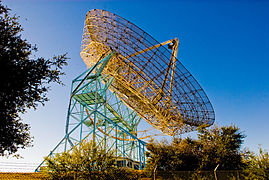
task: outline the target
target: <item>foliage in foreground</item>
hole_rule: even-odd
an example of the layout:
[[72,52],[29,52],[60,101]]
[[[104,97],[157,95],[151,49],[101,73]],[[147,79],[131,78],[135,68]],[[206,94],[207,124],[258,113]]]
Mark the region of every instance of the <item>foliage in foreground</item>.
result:
[[148,151],[147,156],[148,156],[147,167],[150,171],[185,171],[208,170],[212,171],[218,166],[218,170],[238,170],[242,169],[245,165],[241,156],[240,148],[243,141],[244,135],[240,132],[238,127],[233,125],[229,126],[225,126],[221,127],[215,126],[210,129],[202,129],[198,130],[198,140],[189,138],[184,139],[178,138],[174,138],[171,144],[164,142],[157,143],[152,141],[147,146]]
[[[223,127],[216,126],[208,130],[199,130],[198,139],[185,138],[187,139],[175,138],[171,144],[164,142],[157,143],[155,142],[148,143],[147,147],[148,151],[147,155],[148,159],[145,171],[140,171],[115,167],[115,157],[113,151],[106,152],[101,145],[97,145],[92,142],[82,141],[80,145],[74,147],[72,151],[68,151],[62,154],[58,154],[54,157],[47,157],[45,160],[47,167],[45,172],[53,179],[138,179],[142,177],[153,177],[167,179],[213,179],[217,177],[228,179],[238,178],[253,179],[267,179],[269,176],[269,154],[261,149],[258,155],[248,152],[242,152],[240,149],[244,136],[239,130],[239,128],[232,125]],[[218,166],[217,172],[215,175],[214,170]]]
[[[202,172],[212,172],[211,176],[214,178],[214,171],[216,168],[218,172],[226,172],[232,174],[231,178],[236,176],[240,176],[240,178],[249,179],[268,179],[269,175],[269,153],[259,148],[259,154],[247,151],[243,151],[240,149],[245,136],[240,132],[238,127],[232,125],[230,126],[223,126],[221,127],[215,126],[209,129],[198,129],[198,139],[194,139],[188,138],[184,139],[178,138],[174,138],[170,145],[167,141],[156,142],[152,141],[146,145],[148,150],[147,154],[148,158],[147,165],[147,170],[150,171],[152,176],[166,172],[170,172],[170,174],[176,173],[178,171],[184,172],[192,170],[194,179],[199,179],[205,177]],[[234,171],[234,175],[232,175]]]
[[95,143],[84,140],[78,145],[74,146],[73,150],[69,151],[59,154],[58,152],[54,157],[45,157],[46,168],[45,172],[53,179],[111,179],[109,180],[118,179],[138,179],[138,175],[131,170],[124,168],[119,168],[115,167],[115,157],[113,151],[109,151],[107,152],[103,149],[101,145],[97,146]]
[[0,91],[0,156],[13,154],[16,153],[19,148],[24,148],[30,145],[32,141],[29,131],[30,129],[29,125],[22,122],[19,113],[25,113],[27,108],[36,108],[39,103],[44,104],[44,102],[48,100],[46,93],[49,89],[49,85],[51,82],[62,83],[59,77],[64,74],[62,71],[63,66],[66,65],[66,55],[56,56],[51,59],[35,58],[32,54],[37,51],[37,48],[28,43],[25,39],[22,39],[21,34],[23,30],[16,16],[10,16],[8,8],[3,6],[0,0],[0,84],[1,82]]
[[241,132],[237,126],[233,125],[227,126],[222,126],[220,127],[216,125],[209,129],[198,129],[198,141],[201,145],[201,148],[197,150],[201,152],[199,168],[201,170],[214,170],[219,164],[218,170],[241,170],[245,165],[245,164],[241,155],[242,152],[240,148],[243,143],[243,140],[246,136]]
[[245,153],[245,159],[247,166],[244,171],[245,173],[245,178],[248,179],[268,179],[269,177],[269,154],[260,147],[259,149],[259,153],[257,154],[250,152],[249,151]]

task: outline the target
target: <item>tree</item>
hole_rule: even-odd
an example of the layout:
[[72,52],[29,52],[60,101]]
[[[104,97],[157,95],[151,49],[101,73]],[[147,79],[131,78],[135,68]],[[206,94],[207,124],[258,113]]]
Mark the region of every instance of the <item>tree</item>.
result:
[[200,154],[199,153],[199,142],[190,138],[183,139],[179,138],[174,138],[170,145],[167,141],[155,142],[153,140],[147,144],[147,150],[146,156],[148,157],[146,167],[146,171],[150,171],[155,180],[157,170],[162,172],[169,171],[196,171],[199,167]]
[[199,165],[199,156],[200,158],[199,150],[200,146],[198,141],[197,140],[193,140],[190,138],[183,139],[179,138],[174,138],[171,144],[169,144],[165,141],[161,141],[160,143],[152,141],[147,144],[147,150],[148,150],[147,154],[146,154],[148,158],[147,163],[147,168],[152,171],[154,171],[154,169],[162,171],[172,170],[175,171],[192,171],[198,169]]
[[218,170],[237,170],[242,169],[245,165],[242,158],[240,149],[244,139],[245,135],[239,131],[239,128],[234,125],[220,127],[216,125],[209,129],[202,128],[198,130],[198,139],[200,142],[202,147],[201,150],[201,157],[200,170],[213,170],[219,165]]
[[95,177],[98,172],[108,171],[114,168],[115,160],[114,156],[113,151],[106,152],[101,146],[97,146],[94,142],[88,142],[84,139],[81,143],[73,147],[72,151],[63,152],[62,154],[58,153],[53,157],[46,157],[45,162],[47,166],[47,172],[54,178],[63,178],[72,177],[76,178],[91,177]]
[[24,39],[22,39],[21,33],[23,30],[16,16],[10,16],[8,8],[3,6],[0,0],[0,85],[0,147],[0,156],[12,154],[16,153],[19,148],[24,148],[30,145],[32,141],[32,138],[29,132],[30,128],[28,124],[23,123],[19,115],[26,112],[27,109],[32,108],[36,108],[38,104],[44,105],[44,102],[48,101],[46,94],[49,89],[49,83],[54,82],[61,84],[60,76],[64,74],[62,71],[63,66],[67,65],[66,60],[66,54],[54,57],[51,59],[45,59],[42,57],[34,58],[33,53],[37,51],[36,46],[33,46]]
[[115,155],[114,151],[106,151],[101,144],[97,145],[92,141],[89,142],[84,140],[80,143],[73,147],[73,149],[66,152],[56,154],[55,157],[46,157],[45,160],[46,165],[45,172],[53,179],[107,179],[111,180],[116,179],[138,179],[138,174],[133,170],[129,170],[125,168],[117,168],[115,165]]
[[235,170],[242,169],[245,165],[245,164],[241,155],[240,147],[243,142],[244,135],[240,132],[238,127],[232,125],[230,126],[221,126],[223,127],[214,126],[209,129],[202,128],[198,130],[198,139],[193,139],[189,138],[184,139],[178,138],[174,138],[170,145],[166,142],[159,143],[153,141],[147,144],[148,154],[147,168],[154,173],[156,170],[165,171],[186,171],[205,170],[209,170],[213,171],[219,165],[219,169],[226,170]]
[[267,151],[264,151],[260,146],[259,148],[259,152],[258,154],[248,151],[244,154],[244,160],[245,160],[247,165],[245,169],[244,170],[245,175],[245,179],[268,179],[269,175],[269,155]]

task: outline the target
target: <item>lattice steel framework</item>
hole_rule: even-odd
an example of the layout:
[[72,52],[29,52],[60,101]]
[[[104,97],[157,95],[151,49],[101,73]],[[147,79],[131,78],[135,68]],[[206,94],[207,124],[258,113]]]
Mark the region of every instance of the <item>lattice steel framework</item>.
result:
[[[66,135],[50,154],[52,157],[57,151],[62,152],[72,148],[75,144],[86,138],[93,140],[102,145],[108,150],[114,149],[116,153],[115,158],[117,163],[121,161],[123,166],[127,166],[129,162],[138,163],[138,168],[141,169],[145,166],[145,144],[142,139],[137,137],[137,127],[142,117],[146,121],[151,125],[165,134],[172,136],[191,131],[200,126],[209,126],[214,123],[215,117],[213,108],[208,98],[202,88],[188,71],[177,59],[177,55],[179,40],[176,38],[160,43],[153,38],[148,34],[130,22],[114,14],[107,11],[95,9],[88,12],[85,22],[81,51],[81,57],[89,69],[84,73],[73,81],[67,120],[66,127]],[[63,149],[59,150],[61,145]]]
[[[102,146],[105,150],[115,152],[115,163],[119,166],[124,166],[137,169],[142,169],[145,165],[145,142],[137,138],[137,127],[141,119],[136,113],[124,104],[124,102],[119,99],[116,94],[108,89],[114,80],[113,76],[102,74],[103,69],[115,54],[112,52],[102,59],[100,60],[93,66],[72,81],[71,93],[66,125],[66,135],[51,152],[48,156],[53,156],[57,153],[65,152],[65,151],[73,149],[74,145],[79,144],[84,139],[93,140],[98,146]],[[39,171],[40,167],[44,165],[44,160],[36,170]]]
[[214,111],[211,104],[204,91],[194,78],[177,59],[178,40],[177,38],[161,43],[158,42],[148,34],[130,22],[112,13],[102,10],[96,9],[88,12],[85,22],[82,46],[81,56],[88,67],[92,67],[96,62],[100,56],[109,54],[113,49],[119,54],[112,58],[104,70],[104,74],[113,76],[115,79],[109,89],[117,93],[120,98],[132,109],[154,127],[168,135],[175,135],[193,130],[198,126],[209,126],[213,124],[215,119]]

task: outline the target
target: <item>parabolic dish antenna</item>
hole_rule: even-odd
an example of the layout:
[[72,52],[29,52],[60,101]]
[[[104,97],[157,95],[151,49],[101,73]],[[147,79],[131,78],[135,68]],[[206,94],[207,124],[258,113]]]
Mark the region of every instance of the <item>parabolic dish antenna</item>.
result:
[[83,36],[81,56],[87,66],[90,68],[97,63],[99,59],[106,56],[112,52],[116,52],[116,55],[112,57],[106,66],[102,74],[108,77],[113,77],[114,79],[109,89],[117,94],[118,96],[125,104],[136,112],[151,125],[162,132],[168,135],[175,135],[193,130],[199,126],[209,126],[213,124],[215,119],[214,111],[208,98],[199,84],[189,72],[177,59],[178,40],[177,38],[161,43],[160,43],[148,34],[132,23],[117,15],[104,10],[95,9],[88,12],[86,17]]
[[[193,77],[177,59],[178,42],[177,38],[161,43],[158,42],[148,34],[130,22],[114,14],[107,11],[95,9],[88,12],[86,17],[83,35],[81,57],[86,64],[88,69],[77,77],[72,81],[71,90],[66,122],[65,135],[62,139],[50,153],[47,157],[54,157],[59,152],[65,152],[73,149],[75,145],[79,145],[85,139],[93,141],[96,145],[101,146],[107,151],[114,150],[115,160],[115,165],[122,167],[127,167],[135,169],[143,169],[146,163],[145,150],[146,144],[143,140],[153,136],[138,137],[139,131],[137,131],[139,124],[142,118],[155,128],[159,130],[164,134],[172,136],[191,131],[200,126],[209,126],[213,124],[215,119],[214,111],[210,102],[202,88]],[[44,165],[45,160],[37,167],[36,171],[40,171]],[[146,133],[145,129],[142,134]]]

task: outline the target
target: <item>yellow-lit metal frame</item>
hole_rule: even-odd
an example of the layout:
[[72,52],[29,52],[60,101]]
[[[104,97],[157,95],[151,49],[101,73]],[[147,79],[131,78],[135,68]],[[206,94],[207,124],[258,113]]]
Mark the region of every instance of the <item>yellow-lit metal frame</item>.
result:
[[[112,13],[105,11],[96,9],[88,12],[85,22],[82,46],[81,56],[86,65],[90,68],[95,64],[97,59],[112,52],[112,50],[117,52],[117,55],[111,58],[103,73],[108,76],[113,76],[114,80],[109,90],[116,92],[121,100],[129,107],[138,113],[138,115],[144,119],[155,128],[168,135],[174,136],[174,135],[190,131],[201,125],[209,126],[213,124],[214,120],[214,112],[210,102],[202,89],[189,72],[184,67],[181,63],[177,64],[177,56],[179,41],[177,38],[166,41],[162,43],[158,43],[149,35],[128,21]],[[141,65],[140,61],[146,59],[151,66],[151,70],[145,68],[150,67],[147,64]],[[155,77],[150,73],[156,73]],[[168,45],[168,50],[165,46]]]

